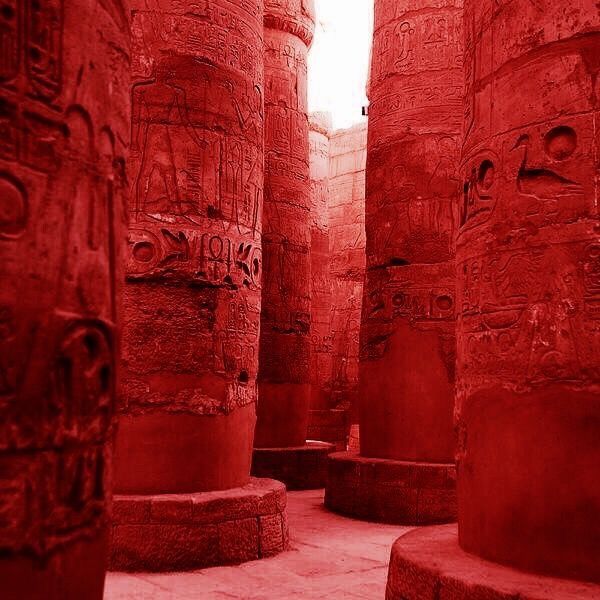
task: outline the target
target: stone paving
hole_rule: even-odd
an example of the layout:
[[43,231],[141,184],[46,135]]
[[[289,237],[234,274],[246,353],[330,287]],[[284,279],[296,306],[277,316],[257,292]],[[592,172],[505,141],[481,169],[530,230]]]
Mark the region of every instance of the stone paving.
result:
[[411,528],[369,523],[342,517],[329,512],[323,506],[323,491],[288,492],[288,512],[291,540],[291,550],[274,557],[237,566],[213,568],[186,573],[152,574],[143,573],[135,574],[111,573],[107,575],[105,600],[232,600],[292,600],[296,599],[317,600],[360,599],[379,600],[384,598],[390,549],[395,539],[407,532]]

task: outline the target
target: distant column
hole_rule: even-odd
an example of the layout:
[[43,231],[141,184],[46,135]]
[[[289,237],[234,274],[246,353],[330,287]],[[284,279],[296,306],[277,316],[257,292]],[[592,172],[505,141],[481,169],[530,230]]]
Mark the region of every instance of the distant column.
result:
[[311,289],[311,188],[309,162],[309,127],[307,113],[307,53],[312,41],[315,20],[313,0],[265,0],[265,167],[263,308],[261,314],[259,373],[259,391],[255,445],[252,472],[258,476],[275,478],[286,483],[287,489],[308,489],[324,487],[325,459],[332,446],[328,443],[306,443],[311,395]]
[[331,330],[332,334],[332,361],[331,406],[346,411],[348,415],[347,422],[350,426],[350,447],[358,450],[358,381],[360,324],[365,270],[365,182],[367,131],[367,123],[360,123],[348,129],[336,131],[330,136],[329,208],[330,252],[331,256],[332,308]]
[[[448,1],[416,0],[409,3],[392,0],[376,0],[370,87],[365,220],[366,226],[366,271],[361,324],[359,395],[360,452],[364,460],[364,478],[358,487],[364,487],[367,499],[359,500],[363,494],[341,493],[337,497],[354,496],[358,505],[345,511],[361,516],[408,523],[426,523],[452,520],[456,515],[453,422],[455,355],[455,285],[454,262],[455,210],[459,189],[459,162],[461,141],[463,78],[462,0]],[[401,461],[404,466],[388,464],[370,484],[369,460]],[[338,502],[330,494],[329,504],[333,509]],[[384,486],[387,477],[395,483]],[[395,498],[386,498],[393,488]],[[428,475],[414,475],[425,470]]]
[[312,0],[265,0],[265,44],[265,196],[263,222],[264,267],[261,324],[258,416],[255,446],[261,448],[303,446],[306,440],[310,394],[310,191],[307,104],[307,53],[312,41],[314,29],[314,8]]
[[445,2],[442,8],[430,0],[419,0],[412,15],[404,4],[386,0],[377,0],[370,92],[366,206],[367,268],[361,331],[360,395],[361,455],[402,460],[449,463],[454,459],[453,414],[454,392],[454,238],[455,226],[454,209],[459,188],[458,167],[462,113],[462,2]]
[[458,318],[457,333],[458,525],[412,532],[395,543],[389,572],[387,600],[403,600],[419,585],[422,600],[460,596],[464,597],[595,600],[600,597],[600,481],[597,474],[600,463],[600,249],[598,157],[598,75],[600,68],[600,16],[594,0],[582,0],[566,8],[564,2],[484,2],[465,0],[465,136],[457,259]]
[[331,290],[328,209],[329,186],[329,135],[331,127],[331,116],[327,113],[311,113],[309,123],[310,173],[311,199],[311,217],[310,221],[311,233],[311,354],[310,367],[311,389],[311,409],[328,410],[331,388],[332,339],[331,334]]
[[109,441],[112,437],[119,335],[122,243],[124,237],[125,145],[129,135],[129,30],[127,2],[46,1],[40,2],[5,1],[0,8],[0,597],[7,600],[102,599],[107,549],[107,507],[112,491]]

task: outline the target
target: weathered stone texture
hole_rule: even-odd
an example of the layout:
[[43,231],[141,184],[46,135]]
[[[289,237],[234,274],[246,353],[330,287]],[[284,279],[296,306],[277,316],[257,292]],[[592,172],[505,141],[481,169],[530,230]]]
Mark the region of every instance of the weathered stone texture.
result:
[[[263,176],[263,0],[212,1],[187,6],[173,0],[133,1],[133,5],[132,39],[133,43],[130,222],[128,250],[125,323],[123,416],[117,445],[116,480],[121,493],[161,493],[223,489],[245,484],[249,475],[256,395],[261,274],[261,229]],[[193,454],[198,461],[181,460]],[[154,468],[161,472],[151,479]]]
[[285,487],[281,482],[265,479],[251,479],[247,486],[225,491],[183,495],[137,496],[116,496],[115,501],[111,545],[111,569],[127,571],[163,571],[186,570],[243,562],[271,556],[286,549],[288,542]]
[[126,7],[122,2],[24,2],[9,0],[0,7],[0,557],[1,597],[10,599],[53,600],[79,597],[100,600],[103,594],[106,510],[111,491],[109,445],[115,400],[122,239],[124,234],[125,155],[129,124],[128,74],[129,28]]
[[406,462],[383,459],[364,458],[353,452],[340,452],[329,454],[325,505],[329,509],[347,516],[371,521],[409,525],[425,525],[451,522],[456,520],[456,471],[453,465]]
[[330,408],[350,409],[353,422],[357,417],[359,336],[365,262],[365,180],[367,127],[366,123],[356,125],[348,129],[335,131],[330,138],[329,197],[328,207],[331,291],[332,297],[331,329],[332,341],[332,360]]
[[329,198],[329,138],[331,126],[331,116],[327,113],[311,113],[309,127],[311,209],[311,280],[311,354],[310,367],[311,389],[311,409],[324,409],[329,408],[330,383],[332,364],[332,339],[330,325],[332,305],[330,267],[329,228],[328,204]]
[[398,539],[392,548],[385,600],[516,600],[597,600],[600,596],[600,586],[592,584],[540,576],[489,562],[462,550],[457,543],[457,525],[448,525],[416,529]]
[[598,219],[598,103],[600,60],[600,21],[597,2],[583,0],[570,6],[553,0],[534,2],[465,1],[466,57],[465,145],[462,164],[463,186],[457,254],[458,291],[457,368],[457,404],[459,439],[459,532],[461,547],[480,556],[524,569],[575,578],[600,580],[600,484],[597,474],[600,457],[598,382],[600,378],[600,230]]
[[462,1],[413,0],[409,2],[375,1],[375,22],[370,89],[366,207],[366,251],[367,267],[361,329],[360,397],[361,407],[360,431],[362,455],[401,460],[452,462],[454,453],[453,418],[454,386],[454,253],[455,211],[459,187],[459,155],[462,121]]
[[263,281],[263,308],[261,315],[259,393],[255,447],[282,447],[303,445],[306,439],[310,391],[310,292],[310,190],[307,103],[307,55],[314,29],[314,5],[306,0],[267,0],[265,4],[265,197],[263,219],[264,270]]

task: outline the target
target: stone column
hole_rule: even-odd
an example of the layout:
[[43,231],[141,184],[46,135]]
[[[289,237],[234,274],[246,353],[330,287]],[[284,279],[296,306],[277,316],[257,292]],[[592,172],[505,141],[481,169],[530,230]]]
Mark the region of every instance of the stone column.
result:
[[307,54],[313,38],[315,16],[313,0],[266,0],[265,5],[265,197],[263,219],[264,266],[260,340],[257,421],[253,470],[254,475],[275,477],[285,482],[289,489],[320,487],[324,476],[323,461],[330,445],[306,445],[311,391],[311,253],[309,145],[309,132],[307,112]]
[[340,410],[346,415],[345,428],[350,438],[347,446],[358,451],[358,389],[359,337],[365,266],[365,177],[367,145],[367,123],[361,123],[350,128],[334,132],[330,138],[329,211],[332,296],[332,316],[331,320],[332,344],[332,360],[331,407],[339,414]]
[[[379,0],[375,1],[375,20],[370,89],[366,206],[367,264],[361,326],[360,401],[360,446],[364,471],[358,476],[358,486],[367,495],[352,493],[346,488],[328,496],[328,505],[336,509],[339,496],[345,510],[361,517],[408,523],[443,522],[455,518],[453,409],[454,397],[454,208],[459,187],[458,168],[462,112],[462,0],[439,2],[428,0],[397,1]],[[380,467],[381,474],[372,481],[369,458],[392,461]],[[340,462],[341,475],[347,471]],[[395,483],[379,486],[390,479]],[[355,508],[344,506],[350,500]]]
[[[463,196],[460,203],[460,229],[457,248],[458,298],[457,358],[458,478],[459,499],[458,548],[456,527],[432,529],[429,540],[419,535],[396,545],[392,561],[388,598],[404,598],[417,576],[438,590],[421,598],[443,597],[446,586],[478,588],[484,597],[536,599],[600,598],[600,586],[544,577],[536,574],[600,582],[600,483],[597,475],[600,462],[600,405],[597,386],[600,379],[600,230],[598,218],[598,73],[600,69],[600,17],[596,1],[582,0],[568,9],[559,1],[497,3],[465,1],[466,54],[465,144],[463,154]],[[430,549],[437,550],[435,574],[430,569]]]
[[[263,181],[263,0],[213,0],[189,5],[173,0],[134,0],[132,26],[133,52],[130,219],[125,306],[124,382],[122,414],[116,448],[115,474],[118,497],[113,544],[113,567],[121,569],[184,569],[256,558],[261,555],[249,479],[255,415],[261,272],[261,228]],[[249,518],[224,527],[235,515],[210,511],[216,490],[225,506],[232,493],[246,508],[234,511]],[[161,509],[163,494],[179,494],[178,507],[166,512]],[[191,506],[204,506],[203,522],[188,513]],[[149,502],[151,516],[129,520],[136,509],[141,514]],[[262,494],[270,484],[262,484]]]
[[312,0],[267,0],[265,4],[265,172],[264,237],[263,310],[261,314],[261,326],[258,417],[255,446],[260,448],[300,446],[305,443],[310,395],[310,192],[307,105],[307,55],[314,31],[314,8]]
[[[468,46],[467,62],[466,137],[463,159],[464,190],[457,255],[459,300],[457,409],[459,437],[460,540],[462,548],[491,560],[556,575],[600,579],[600,484],[597,475],[600,458],[600,404],[598,394],[600,371],[600,242],[597,165],[600,140],[597,134],[600,16],[596,2],[582,0],[567,19],[561,2],[546,0],[539,5],[522,4],[482,14],[476,2],[465,2]],[[530,38],[532,26],[542,35]]]
[[125,193],[124,144],[129,132],[129,31],[127,3],[78,1],[23,2],[9,0],[0,7],[0,257],[0,597],[10,600],[102,599],[107,548],[107,506],[112,492],[109,445],[114,414],[122,244],[124,234],[123,201]]
[[327,113],[311,113],[309,121],[310,176],[311,195],[310,244],[311,270],[311,349],[310,362],[311,396],[310,409],[329,409],[332,347],[331,340],[331,291],[328,212],[329,140],[329,132],[331,128],[331,115]]

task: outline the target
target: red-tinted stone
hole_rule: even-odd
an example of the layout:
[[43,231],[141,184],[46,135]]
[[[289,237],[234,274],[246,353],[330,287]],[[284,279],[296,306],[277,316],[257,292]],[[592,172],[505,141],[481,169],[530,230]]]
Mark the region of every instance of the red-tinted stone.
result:
[[260,547],[260,555],[264,557],[278,554],[284,546],[284,530],[285,523],[280,514],[261,516],[259,520],[260,539],[259,541]]
[[489,562],[466,552],[459,547],[456,524],[415,530],[398,539],[392,549],[386,595],[386,600],[516,600],[597,600],[600,596],[600,586],[531,574]]
[[230,490],[188,494],[149,496],[115,496],[115,506],[120,508],[114,515],[112,532],[110,565],[112,570],[133,571],[158,571],[185,570],[238,563],[274,555],[288,547],[287,516],[285,510],[285,486],[276,480],[252,479],[246,486]]
[[285,483],[287,490],[305,490],[316,489],[325,487],[327,475],[327,457],[335,448],[334,444],[317,441],[309,441],[301,447],[254,449],[252,467],[252,476],[257,477],[270,477]]
[[259,448],[301,446],[306,439],[310,393],[310,193],[307,104],[307,52],[312,40],[314,25],[314,9],[312,0],[265,0],[265,193],[263,219],[264,272],[263,277],[263,308],[261,314],[259,392],[255,446]]
[[331,510],[352,517],[379,522],[420,525],[450,522],[456,519],[456,474],[453,465],[394,461],[389,459],[375,459],[362,457],[352,451],[329,454],[325,506]]
[[457,259],[458,286],[457,405],[459,436],[459,532],[461,546],[467,551],[495,561],[551,575],[600,581],[600,480],[597,473],[600,462],[600,404],[597,391],[600,377],[600,228],[598,224],[598,111],[600,36],[598,2],[583,0],[568,6],[557,1],[499,3],[467,0],[465,4],[467,94],[465,107],[464,194],[461,204]]
[[[332,362],[330,408],[349,410],[351,423],[358,422],[358,390],[359,336],[365,266],[365,179],[367,128],[366,124],[359,124],[350,128],[333,132],[330,137],[329,193],[328,207],[330,252],[330,266],[332,294],[331,332],[332,338]],[[319,435],[318,439],[334,440]]]
[[312,229],[311,241],[312,273],[312,336],[311,375],[312,391],[308,438],[332,442],[340,450],[346,450],[350,421],[357,420],[358,357],[360,317],[365,258],[364,211],[366,140],[366,125],[358,125],[349,129],[329,133],[330,125],[323,113],[314,113],[311,117],[310,139],[311,143]]
[[329,409],[330,385],[332,362],[331,311],[332,307],[330,267],[328,201],[329,197],[328,179],[329,173],[329,132],[331,128],[331,116],[327,113],[312,113],[309,122],[310,175],[311,197],[310,222],[311,226],[310,239],[311,271],[311,352],[310,357],[311,409]]
[[42,2],[5,1],[0,8],[0,597],[9,600],[101,600],[103,593],[106,545],[106,510],[111,491],[109,472],[115,385],[123,228],[125,141],[129,137],[128,61],[129,51],[127,3],[49,0]]
[[427,0],[396,1],[376,0],[370,91],[366,203],[367,267],[361,330],[360,397],[360,445],[363,456],[400,460],[451,463],[454,457],[453,414],[454,390],[454,253],[455,209],[459,186],[458,164],[462,121],[462,0],[438,2]]
[[194,492],[240,486],[248,482],[255,412],[261,273],[261,225],[263,174],[263,0],[217,0],[189,5],[171,0],[133,1],[132,35],[132,80],[131,185],[125,317],[123,416],[116,446],[115,484],[120,493]]
[[342,451],[346,449],[350,426],[349,425],[349,411],[341,409],[329,409],[327,410],[311,410],[309,414],[309,424],[307,436],[309,440],[320,440],[333,443],[338,451]]

